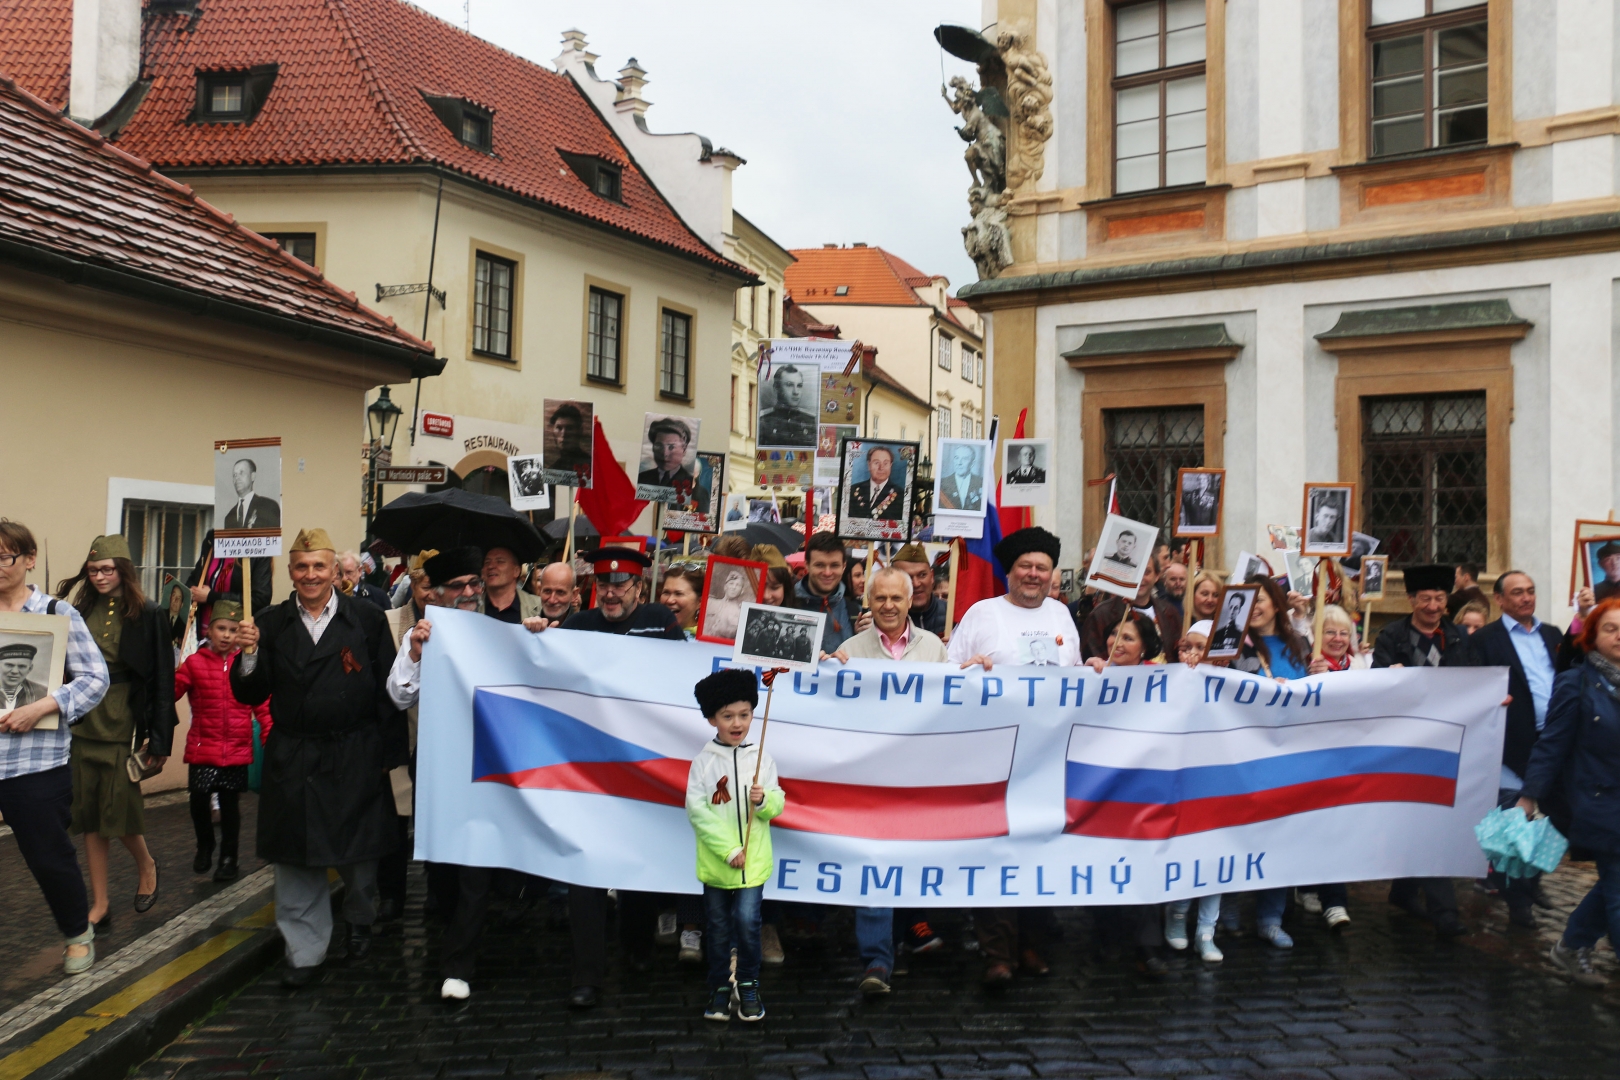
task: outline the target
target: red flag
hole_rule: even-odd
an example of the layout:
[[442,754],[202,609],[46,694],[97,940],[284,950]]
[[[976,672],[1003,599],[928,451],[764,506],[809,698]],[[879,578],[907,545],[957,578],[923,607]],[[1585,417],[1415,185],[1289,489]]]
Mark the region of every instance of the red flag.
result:
[[592,487],[576,489],[576,495],[581,509],[601,536],[609,537],[624,533],[648,503],[635,498],[635,486],[615,459],[599,418],[595,418],[594,429],[592,471]]
[[[999,473],[996,488],[996,501],[1000,522],[1000,532],[1004,536],[1033,524],[1032,507],[1001,507],[1002,480]],[[1028,409],[1021,409],[1012,438],[1018,439],[1025,438],[1025,426]]]

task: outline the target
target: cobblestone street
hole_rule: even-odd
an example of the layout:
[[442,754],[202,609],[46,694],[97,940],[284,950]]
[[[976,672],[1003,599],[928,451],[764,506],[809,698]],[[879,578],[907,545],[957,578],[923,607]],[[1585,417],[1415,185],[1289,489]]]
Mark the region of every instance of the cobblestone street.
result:
[[[978,986],[976,957],[955,947],[960,924],[940,920],[953,948],[915,960],[887,998],[865,1003],[855,989],[859,974],[848,916],[829,919],[822,947],[789,938],[787,963],[763,978],[768,1017],[758,1025],[704,1022],[702,976],[662,949],[652,974],[611,978],[602,1007],[584,1014],[567,1010],[567,928],[542,907],[487,933],[470,1003],[440,1004],[433,955],[437,933],[422,926],[420,873],[409,912],[361,965],[331,967],[317,988],[296,994],[282,989],[270,970],[136,1071],[142,1077],[682,1076],[876,1080],[964,1077],[1251,1076],[1375,1080],[1382,1077],[1445,1078],[1612,1076],[1620,1049],[1620,1017],[1613,994],[1577,989],[1553,974],[1542,954],[1592,877],[1590,868],[1566,865],[1547,886],[1560,910],[1539,913],[1541,932],[1507,931],[1505,908],[1459,881],[1463,913],[1475,932],[1450,944],[1386,903],[1384,883],[1352,888],[1353,932],[1338,940],[1296,908],[1289,918],[1298,946],[1280,953],[1250,935],[1224,941],[1227,962],[1214,969],[1182,956],[1163,981],[1148,981],[1127,962],[1102,962],[1092,948],[1089,915],[1066,911],[1050,977],[1018,980],[1006,993],[988,994]],[[1600,964],[1612,976],[1614,958],[1605,947]]]

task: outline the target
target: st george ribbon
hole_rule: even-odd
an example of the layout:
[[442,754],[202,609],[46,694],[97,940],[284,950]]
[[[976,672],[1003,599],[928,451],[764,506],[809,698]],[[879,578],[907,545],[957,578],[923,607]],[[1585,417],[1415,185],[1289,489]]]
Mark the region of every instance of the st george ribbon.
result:
[[[1038,667],[959,670],[955,665],[828,661],[816,672],[778,680],[766,748],[777,764],[787,808],[773,823],[774,870],[765,893],[778,899],[853,905],[930,907],[1153,903],[1213,893],[1409,876],[1479,875],[1485,867],[1472,829],[1496,802],[1506,669],[1353,671],[1281,683],[1225,669],[1174,665],[1105,669]],[[690,694],[696,680],[731,661],[723,647],[555,630],[538,635],[471,613],[431,609],[435,631],[425,651],[418,745],[416,857],[434,861],[511,868],[571,883],[654,892],[696,893],[695,846],[684,808],[688,764],[714,734]]]

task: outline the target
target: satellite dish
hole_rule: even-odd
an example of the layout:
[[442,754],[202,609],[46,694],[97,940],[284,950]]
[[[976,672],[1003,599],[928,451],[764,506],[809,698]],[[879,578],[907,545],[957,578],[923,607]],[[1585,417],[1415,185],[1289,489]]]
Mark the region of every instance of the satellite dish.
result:
[[996,47],[978,31],[961,25],[943,24],[935,28],[934,35],[936,40],[945,51],[961,59],[977,64],[981,64],[999,57]]

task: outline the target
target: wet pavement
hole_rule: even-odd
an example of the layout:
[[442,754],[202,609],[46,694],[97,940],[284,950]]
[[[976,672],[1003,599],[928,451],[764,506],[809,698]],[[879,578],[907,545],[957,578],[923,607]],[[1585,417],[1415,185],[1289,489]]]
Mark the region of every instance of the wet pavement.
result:
[[[567,1009],[569,933],[557,907],[493,912],[469,1003],[440,1003],[434,953],[439,926],[423,923],[421,868],[413,866],[410,910],[362,963],[330,966],[317,986],[296,993],[282,989],[272,970],[227,1001],[133,1074],[143,1077],[675,1077],[900,1080],[961,1077],[1258,1076],[1343,1080],[1613,1076],[1620,1072],[1620,981],[1607,993],[1576,988],[1553,973],[1543,954],[1593,877],[1589,866],[1566,865],[1547,885],[1559,910],[1539,913],[1540,931],[1508,930],[1503,904],[1457,883],[1470,935],[1449,943],[1385,902],[1385,883],[1352,886],[1353,931],[1334,937],[1315,916],[1290,908],[1296,948],[1279,952],[1250,935],[1223,939],[1226,963],[1212,969],[1180,953],[1167,977],[1151,981],[1126,961],[1103,961],[1094,952],[1089,914],[1065,909],[1049,977],[1019,979],[1003,993],[980,989],[978,955],[962,949],[959,920],[939,920],[952,947],[914,960],[886,998],[865,1002],[855,988],[860,975],[848,913],[833,913],[819,939],[789,939],[787,964],[764,971],[765,1021],[756,1024],[706,1022],[701,968],[677,965],[673,948],[661,949],[651,973],[630,975],[616,965],[601,1006],[585,1013]],[[1599,966],[1615,977],[1614,955],[1604,946]]]

